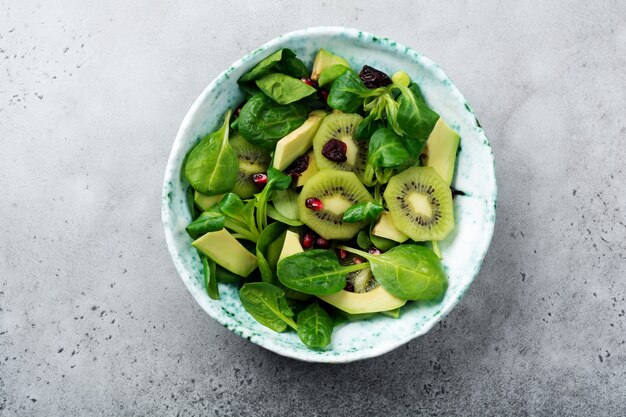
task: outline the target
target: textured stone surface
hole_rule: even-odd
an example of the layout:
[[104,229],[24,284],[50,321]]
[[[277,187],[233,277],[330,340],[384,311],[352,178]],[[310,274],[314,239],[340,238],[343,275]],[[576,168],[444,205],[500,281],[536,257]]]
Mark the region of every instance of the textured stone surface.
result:
[[[196,1],[178,2],[58,0],[54,1],[0,1],[0,416],[129,415],[316,415],[320,416],[379,415],[555,415],[620,416],[626,414],[626,242],[626,61],[626,4],[622,2],[483,2],[479,4],[400,1],[368,5],[355,0],[296,6],[290,1],[223,3]],[[491,249],[473,287],[449,317],[427,335],[385,356],[339,367],[308,364],[282,358],[233,335],[204,314],[180,283],[166,249],[160,222],[160,185],[172,140],[189,105],[212,78],[247,51],[283,32],[318,25],[347,25],[387,36],[416,48],[442,66],[472,104],[494,147],[499,185],[498,221]]]

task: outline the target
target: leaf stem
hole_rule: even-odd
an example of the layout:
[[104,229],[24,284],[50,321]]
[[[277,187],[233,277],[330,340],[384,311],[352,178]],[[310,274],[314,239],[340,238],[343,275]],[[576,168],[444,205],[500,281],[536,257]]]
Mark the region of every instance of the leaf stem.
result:
[[[366,252],[360,250],[345,246],[341,245],[338,245],[337,248],[342,249],[348,252],[361,256],[366,259],[370,259],[372,255]],[[363,264],[356,264],[359,265],[365,265],[369,266],[368,262]],[[355,270],[364,269],[362,268],[357,268],[359,269],[355,269]]]

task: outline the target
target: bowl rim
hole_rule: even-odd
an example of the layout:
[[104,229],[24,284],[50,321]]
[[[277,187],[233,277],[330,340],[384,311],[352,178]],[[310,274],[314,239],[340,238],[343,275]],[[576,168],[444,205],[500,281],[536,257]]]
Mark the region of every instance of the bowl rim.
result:
[[[279,355],[307,362],[326,363],[345,363],[372,358],[389,352],[428,332],[454,308],[467,291],[479,272],[492,240],[495,224],[497,193],[497,183],[495,175],[495,161],[490,143],[479,124],[471,107],[460,91],[445,73],[440,66],[414,49],[384,37],[354,28],[349,28],[338,26],[320,26],[291,31],[266,42],[243,56],[213,79],[194,101],[185,116],[178,130],[168,158],[163,184],[161,213],[168,250],[179,276],[194,299],[209,316],[239,336],[246,338],[256,344]],[[449,84],[450,92],[459,100],[465,104],[465,109],[476,122],[476,133],[491,150],[488,156],[493,174],[493,191],[486,203],[493,203],[493,220],[483,231],[481,254],[465,285],[461,288],[459,296],[455,297],[446,305],[442,307],[437,317],[424,324],[416,331],[407,333],[404,337],[394,339],[392,343],[379,344],[365,351],[355,351],[345,352],[340,355],[322,355],[302,357],[301,353],[275,344],[267,343],[265,337],[257,338],[246,337],[245,331],[233,328],[227,319],[215,316],[198,300],[183,277],[186,269],[178,257],[173,230],[168,226],[168,184],[176,173],[173,167],[176,158],[183,144],[183,139],[196,116],[197,111],[207,96],[236,69],[248,63],[255,57],[289,39],[317,35],[343,36],[351,40],[373,40],[381,47],[392,53],[397,52],[407,53],[431,69],[433,77]]]

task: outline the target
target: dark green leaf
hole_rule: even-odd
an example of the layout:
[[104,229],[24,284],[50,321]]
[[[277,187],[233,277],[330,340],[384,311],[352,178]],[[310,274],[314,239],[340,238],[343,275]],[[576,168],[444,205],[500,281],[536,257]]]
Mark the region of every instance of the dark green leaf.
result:
[[227,111],[222,127],[217,131],[208,135],[197,144],[188,155],[184,168],[184,175],[194,189],[204,194],[209,195],[221,194],[230,191],[233,187],[237,179],[238,163],[237,155],[230,145],[229,140],[229,123],[231,111]]
[[268,169],[267,173],[268,177],[268,182],[266,186],[270,186],[272,190],[283,190],[287,189],[290,185],[292,180],[292,177],[272,167]]
[[267,183],[262,192],[256,195],[256,221],[258,230],[263,230],[267,223],[267,205],[272,192],[275,190],[283,190],[288,188],[292,180],[291,176],[287,175],[280,171],[274,168],[269,168],[267,174],[268,178]]
[[277,65],[281,60],[285,51],[289,51],[292,55],[294,53],[289,50],[285,49],[281,49],[273,53],[264,59],[259,62],[249,71],[239,78],[238,82],[242,83],[258,79],[271,72],[273,67]]
[[408,88],[400,86],[401,95],[398,99],[399,107],[397,115],[397,120],[398,124],[405,134],[406,138],[406,144],[412,155],[417,158],[423,149],[439,117],[439,115],[428,107],[423,98],[417,84],[413,84]]
[[354,113],[363,107],[364,98],[376,94],[371,90],[367,89],[363,84],[359,77],[351,71],[347,71],[333,82],[328,98],[328,106],[346,113]]
[[330,344],[333,327],[333,321],[326,311],[320,307],[318,303],[313,303],[297,315],[298,335],[302,342],[306,345],[313,348],[322,348]]
[[186,230],[191,237],[195,239],[207,233],[221,230],[225,224],[225,218],[223,214],[215,211],[205,211],[195,220],[186,227]]
[[[252,144],[264,149],[273,150],[279,140],[303,124],[307,117],[307,109],[305,105],[299,102],[292,103],[288,105],[282,105],[278,104],[264,94],[260,93],[250,99],[242,108],[239,119],[239,132]],[[236,175],[237,169],[234,170]]]
[[385,126],[381,119],[375,119],[376,115],[372,112],[359,124],[355,132],[355,136],[357,140],[369,140],[376,131]]
[[189,211],[191,215],[192,219],[196,219],[197,215],[198,215],[194,200],[194,195],[195,191],[194,191],[193,187],[189,186],[188,188],[187,186],[186,196],[186,200]]
[[240,290],[240,299],[244,307],[258,322],[267,327],[278,332],[285,331],[289,326],[297,330],[297,326],[291,317],[293,317],[293,313],[286,302],[284,291],[278,287],[264,282],[258,282],[244,284]]
[[346,283],[346,274],[350,272],[366,268],[368,263],[344,266],[340,265],[334,253],[328,250],[315,249],[296,254],[279,261],[277,269],[277,274],[280,281],[286,286],[290,288],[307,294],[316,295],[324,295],[336,293],[345,287]]
[[219,291],[217,283],[216,269],[216,265],[214,261],[210,259],[205,256],[202,256],[203,270],[204,279],[205,283],[205,287],[208,295],[211,299],[218,300],[219,298]]
[[234,283],[239,282],[242,278],[242,277],[236,274],[235,274],[219,265],[216,265],[216,277],[218,282],[225,283]]
[[368,152],[368,157],[372,162],[375,168],[385,168],[396,167],[406,162],[410,157],[408,152],[401,137],[396,134],[392,129],[387,128],[383,128],[377,130],[371,138],[369,143]]
[[295,102],[316,92],[315,88],[306,84],[300,80],[280,73],[272,73],[261,78],[256,81],[257,86],[263,91],[263,93],[279,104],[285,105]]
[[318,81],[318,85],[321,87],[332,83],[347,71],[351,71],[350,68],[340,64],[336,64],[326,68],[321,72]]
[[257,260],[263,281],[270,283],[274,282],[274,274],[275,272],[277,259],[270,259],[274,262],[270,262],[269,258],[273,258],[268,255],[268,249],[272,243],[274,243],[284,233],[288,226],[278,222],[276,222],[267,226],[261,233],[257,242],[256,251]]
[[358,233],[357,238],[357,245],[362,249],[366,251],[370,249],[372,246],[372,242],[369,235],[368,231],[364,230],[362,230]]
[[305,64],[301,60],[295,56],[291,56],[288,54],[284,54],[282,59],[280,63],[276,66],[275,71],[286,74],[296,78],[301,78],[308,77],[309,71]]
[[225,215],[232,218],[245,223],[245,220],[242,213],[244,206],[243,202],[237,194],[233,193],[227,193],[222,199],[219,203],[220,211]]
[[380,214],[384,210],[383,206],[377,203],[373,202],[361,202],[349,207],[344,213],[343,218],[343,222],[352,223],[370,221],[375,220]]

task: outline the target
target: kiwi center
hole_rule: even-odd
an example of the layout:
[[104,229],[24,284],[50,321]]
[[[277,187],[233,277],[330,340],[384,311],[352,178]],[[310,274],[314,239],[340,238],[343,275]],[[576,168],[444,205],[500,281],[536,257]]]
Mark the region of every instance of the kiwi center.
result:
[[352,204],[342,197],[338,195],[334,195],[324,200],[324,208],[329,211],[337,215],[343,214]]
[[407,200],[408,202],[416,213],[425,217],[430,218],[432,217],[433,212],[431,204],[427,195],[421,194],[416,192],[409,194]]
[[406,185],[405,183],[402,197],[398,197],[402,202],[402,206],[406,211],[407,215],[415,222],[422,226],[429,226],[438,222],[441,217],[440,204],[437,198],[434,194],[435,190],[432,186],[418,182],[412,181]]

